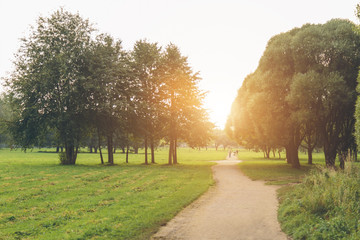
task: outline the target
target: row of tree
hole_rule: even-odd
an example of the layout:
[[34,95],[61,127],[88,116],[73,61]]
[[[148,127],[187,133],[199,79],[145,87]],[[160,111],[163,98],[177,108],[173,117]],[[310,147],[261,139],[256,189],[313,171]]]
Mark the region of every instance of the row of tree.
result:
[[228,119],[226,129],[229,134],[240,143],[248,147],[259,148],[265,151],[282,148],[286,150],[286,160],[296,168],[300,167],[298,152],[299,147],[302,143],[309,151],[309,160],[311,164],[311,153],[317,145],[323,146],[326,164],[333,167],[338,153],[341,168],[344,168],[344,160],[349,151],[356,153],[357,149],[354,137],[355,110],[357,78],[360,62],[360,36],[355,30],[356,26],[348,20],[334,19],[324,24],[308,24],[285,33],[278,34],[270,40],[255,72],[247,76],[238,92],[237,97],[233,103],[230,117]]
[[157,142],[163,138],[169,145],[169,164],[177,163],[177,143],[180,138],[193,147],[206,145],[210,138],[213,125],[208,120],[206,111],[202,108],[203,92],[198,89],[199,76],[190,67],[186,57],[182,56],[179,50],[174,44],[170,44],[164,49],[153,43],[143,40],[136,42],[132,51],[122,50],[121,42],[104,33],[94,37],[95,31],[91,24],[76,14],[60,9],[48,17],[40,17],[36,26],[28,37],[23,39],[15,61],[15,70],[7,80],[8,93],[6,97],[12,105],[12,115],[7,124],[15,143],[25,149],[33,146],[46,136],[49,132],[53,132],[60,145],[64,147],[66,153],[61,157],[63,164],[75,164],[79,148],[84,140],[92,136],[105,137],[109,163],[114,163],[113,152],[115,136],[126,139],[143,138],[145,153],[145,163],[148,163],[148,147],[151,152],[151,162],[155,162],[154,150]]

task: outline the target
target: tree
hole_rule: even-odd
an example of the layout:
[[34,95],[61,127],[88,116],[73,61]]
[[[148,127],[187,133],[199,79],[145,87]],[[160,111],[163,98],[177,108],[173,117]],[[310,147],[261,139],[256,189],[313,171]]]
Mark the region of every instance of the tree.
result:
[[163,103],[160,97],[160,87],[161,83],[158,75],[158,71],[160,63],[161,53],[161,48],[157,46],[157,43],[149,43],[145,40],[140,40],[135,43],[133,51],[131,53],[133,61],[134,72],[138,80],[140,90],[136,97],[138,100],[137,113],[139,120],[139,127],[144,138],[145,152],[145,164],[148,164],[148,146],[150,141],[151,157],[151,162],[155,164],[154,146],[156,139],[161,136],[158,133],[162,131],[162,127]]
[[207,147],[212,139],[213,135],[213,130],[215,126],[213,123],[208,120],[207,112],[203,109],[197,109],[190,114],[187,114],[187,122],[180,124],[183,126],[180,126],[183,138],[187,143],[190,147],[195,148]]
[[297,74],[291,88],[291,93],[288,98],[299,109],[297,114],[303,114],[306,122],[309,119],[316,119],[316,127],[321,136],[324,147],[325,158],[327,166],[334,166],[337,152],[339,145],[341,142],[341,134],[346,134],[343,129],[343,125],[346,121],[346,115],[349,114],[345,106],[354,104],[354,91],[349,88],[339,73],[333,73],[326,75],[311,71],[304,74]]
[[[167,114],[166,119],[167,140],[169,141],[169,164],[177,164],[177,145],[178,139],[190,140],[189,131],[186,129],[193,129],[195,118],[202,121],[196,121],[197,126],[206,122],[206,117],[201,106],[204,93],[199,90],[197,84],[199,80],[198,74],[193,72],[188,63],[186,57],[182,56],[178,48],[174,44],[169,44],[166,48],[162,58],[161,67],[161,77],[162,85],[160,91],[163,96],[162,99],[166,105],[165,110]],[[199,135],[206,134],[206,129],[203,129]]]
[[[289,163],[296,168],[300,167],[298,156],[298,149],[305,136],[311,147],[311,135],[317,132],[324,147],[326,162],[328,166],[334,166],[336,154],[339,152],[344,153],[355,144],[352,135],[354,127],[354,93],[357,68],[360,64],[359,51],[360,37],[353,32],[354,24],[346,20],[333,19],[325,24],[313,25],[309,24],[275,36],[270,40],[255,72],[246,78],[234,102],[231,115],[226,126],[236,140],[244,140],[256,146],[264,145],[271,148],[283,146],[286,150],[286,156]],[[340,158],[342,168],[344,162]]]
[[232,111],[227,128],[232,128],[233,134],[240,144],[245,141],[246,145],[260,148],[269,156],[271,149],[283,146],[286,150],[287,161],[296,169],[300,166],[298,155],[298,148],[302,139],[300,133],[300,129],[297,123],[291,117],[291,109],[285,100],[286,95],[289,89],[294,70],[291,47],[289,44],[293,35],[297,32],[294,30],[275,36],[270,40],[264,53],[259,63],[258,69],[247,77],[239,91],[236,99],[233,104]]
[[221,145],[224,150],[228,147],[237,147],[239,146],[237,142],[227,135],[226,131],[219,129],[213,129],[212,136],[212,138],[216,151]]
[[3,94],[1,95],[0,96],[0,149],[2,146],[6,146],[11,145],[11,137],[7,129],[7,124],[10,120],[11,122],[11,115],[12,115],[10,106],[9,101],[9,99]]
[[87,97],[90,104],[89,118],[92,118],[92,123],[94,127],[98,129],[98,133],[105,135],[107,141],[108,163],[114,164],[113,152],[115,132],[119,131],[127,111],[129,111],[128,105],[129,97],[134,89],[134,80],[131,76],[130,72],[129,61],[126,55],[122,50],[120,41],[116,41],[109,35],[103,34],[98,36],[96,40],[92,45],[91,51],[88,57],[89,67],[89,75],[87,88],[88,92]]
[[[356,84],[357,69],[360,64],[359,48],[360,46],[360,36],[353,31],[355,25],[347,20],[333,19],[325,24],[313,25],[307,25],[293,38],[292,47],[294,51],[294,58],[297,74],[294,78],[294,84],[297,84],[295,80],[300,81],[307,81],[312,84],[312,91],[319,95],[311,97],[312,101],[316,96],[316,101],[305,109],[298,109],[310,113],[309,117],[316,119],[316,128],[324,148],[326,164],[332,167],[335,165],[335,160],[337,153],[340,161],[340,167],[344,168],[344,160],[348,153],[348,149],[356,149],[353,135],[355,121],[354,116],[356,96],[355,88]],[[299,101],[309,101],[305,98],[310,95],[304,93],[303,98]],[[307,76],[308,80],[301,80],[297,78],[303,78]],[[317,112],[314,112],[314,106],[318,106]],[[298,87],[297,90],[301,91]]]
[[88,105],[85,97],[88,73],[88,68],[86,58],[90,49],[91,35],[94,30],[88,21],[81,18],[79,14],[73,14],[60,8],[49,17],[40,17],[37,22],[37,27],[33,29],[29,37],[22,39],[22,45],[16,57],[15,64],[16,69],[8,81],[9,93],[16,118],[10,126],[15,141],[25,149],[31,147],[41,135],[45,133],[47,128],[56,129],[60,140],[65,148],[65,156],[62,164],[75,164],[80,141],[86,128],[87,122],[85,112]]

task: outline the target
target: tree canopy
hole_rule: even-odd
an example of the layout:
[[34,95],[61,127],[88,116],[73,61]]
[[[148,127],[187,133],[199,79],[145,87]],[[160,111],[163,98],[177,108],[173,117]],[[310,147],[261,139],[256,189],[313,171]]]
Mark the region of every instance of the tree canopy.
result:
[[334,166],[336,154],[341,153],[354,148],[353,132],[354,128],[354,107],[356,96],[355,92],[357,69],[360,64],[360,36],[353,31],[355,25],[348,20],[334,19],[324,24],[309,24],[275,36],[270,40],[255,72],[249,75],[244,81],[233,104],[232,110],[227,125],[228,132],[239,142],[263,149],[285,147],[287,159],[295,168],[300,167],[298,156],[298,148],[307,134],[318,136],[324,149],[327,166]]
[[62,9],[52,14],[49,18],[40,17],[35,28],[28,38],[23,38],[16,60],[16,69],[9,83],[11,99],[14,105],[16,119],[11,126],[15,141],[24,148],[31,147],[39,136],[50,128],[55,129],[66,150],[66,163],[75,164],[79,144],[84,130],[85,117],[84,113],[88,105],[84,96],[86,89],[88,73],[86,59],[91,43],[91,36],[93,29],[87,20],[82,19],[78,14],[72,14]]
[[[25,149],[32,147],[51,133],[65,149],[65,153],[61,156],[62,164],[75,164],[79,147],[85,142],[89,142],[93,145],[96,141],[83,139],[97,137],[99,150],[104,138],[108,149],[108,163],[114,164],[113,153],[115,145],[114,141],[123,141],[123,146],[144,139],[145,150],[150,140],[153,162],[155,144],[161,139],[168,141],[170,146],[171,163],[177,163],[176,150],[177,140],[181,139],[193,146],[204,144],[209,141],[209,134],[213,126],[209,123],[206,111],[202,108],[203,92],[198,89],[199,76],[193,72],[186,57],[182,56],[179,49],[173,44],[169,44],[164,51],[157,44],[142,40],[136,42],[132,51],[122,50],[121,42],[106,34],[95,35],[95,31],[91,24],[76,14],[60,9],[48,17],[40,17],[28,37],[22,39],[22,43],[15,60],[15,70],[7,82],[9,90],[8,96],[13,110],[13,120],[8,123],[15,144]],[[199,124],[202,128],[195,128]],[[196,136],[192,131],[196,129]]]

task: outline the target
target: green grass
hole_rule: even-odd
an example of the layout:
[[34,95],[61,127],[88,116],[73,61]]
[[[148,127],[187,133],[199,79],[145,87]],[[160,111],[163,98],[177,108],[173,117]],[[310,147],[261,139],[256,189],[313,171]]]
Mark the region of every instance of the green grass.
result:
[[324,168],[313,172],[306,176],[302,183],[280,192],[281,203],[279,209],[279,220],[284,231],[294,239],[314,239],[318,240],[325,239],[360,239],[360,224],[359,220],[360,212],[360,173],[359,168],[348,164],[346,171],[336,171]]
[[[316,165],[323,164],[324,162],[324,158],[323,153],[313,153],[313,161],[314,165],[307,164],[307,155],[300,153],[299,156],[301,165],[301,169],[294,169],[290,165],[286,163],[285,159],[280,159],[274,158],[268,159],[264,159],[263,153],[244,150],[240,150],[238,156],[238,158],[244,162],[239,164],[240,169],[249,177],[253,180],[262,180],[267,182],[267,184],[278,185],[282,185],[292,183],[299,183],[308,172]],[[282,154],[283,158],[285,155],[283,152]]]
[[167,151],[161,148],[156,155],[158,164],[148,165],[143,165],[144,154],[130,154],[130,164],[125,164],[125,154],[115,154],[115,166],[100,165],[99,154],[80,153],[75,166],[63,166],[59,165],[58,155],[54,153],[40,153],[35,150],[25,153],[18,151],[0,150],[0,239],[146,239],[184,207],[204,193],[213,182],[210,168],[212,164],[206,160],[215,160],[224,159],[226,152],[222,151],[206,150],[199,151],[186,149],[179,149],[179,166],[170,166],[162,164],[166,162]]

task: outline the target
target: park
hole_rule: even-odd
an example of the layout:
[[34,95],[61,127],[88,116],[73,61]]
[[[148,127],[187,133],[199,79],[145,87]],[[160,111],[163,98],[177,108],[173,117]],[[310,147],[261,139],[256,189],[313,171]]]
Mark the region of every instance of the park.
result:
[[[146,37],[137,39],[130,45],[102,29],[78,12],[60,6],[50,13],[41,15],[19,40],[14,55],[10,72],[1,77],[0,108],[0,239],[230,239],[360,239],[360,169],[357,146],[360,142],[360,73],[360,25],[350,20],[334,16],[320,23],[305,23],[272,33],[257,60],[256,67],[238,80],[239,87],[231,86],[234,96],[228,90],[213,101],[214,108],[209,107],[211,91],[205,89],[211,71],[203,73],[199,63],[188,53],[181,41],[156,42]],[[217,78],[214,92],[220,92],[226,80]],[[360,3],[351,8],[355,18],[360,21]],[[194,2],[188,16],[198,7],[205,7]],[[223,9],[226,4],[208,4]],[[180,4],[179,11],[190,8]],[[230,96],[231,103],[224,101]],[[117,3],[126,8],[126,3]],[[219,103],[222,110],[216,110]]]

